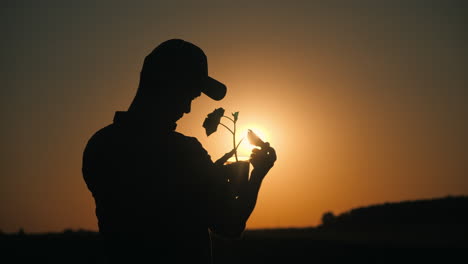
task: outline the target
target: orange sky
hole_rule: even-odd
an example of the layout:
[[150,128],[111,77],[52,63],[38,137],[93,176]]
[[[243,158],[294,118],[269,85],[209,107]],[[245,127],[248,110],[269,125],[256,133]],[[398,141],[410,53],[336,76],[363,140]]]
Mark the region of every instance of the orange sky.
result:
[[335,2],[290,1],[288,5],[265,2],[239,1],[235,3],[170,1],[164,3],[145,1],[123,4],[83,1],[68,5],[47,1],[17,1],[2,8],[0,19],[2,26],[2,79],[1,113],[3,124],[1,132],[0,230],[11,233],[22,227],[28,232],[60,231],[66,228],[97,229],[93,200],[81,177],[81,156],[86,142],[95,131],[111,122],[115,111],[126,110],[135,93],[144,56],[163,40],[178,37],[199,45],[208,54],[209,74],[228,85],[228,95],[219,103],[202,96],[194,101],[191,113],[180,120],[177,131],[197,137],[215,160],[231,148],[230,136],[224,128],[207,138],[202,127],[204,117],[216,108],[223,107],[228,112],[240,111],[239,129],[258,129],[277,150],[279,160],[264,181],[256,208],[248,223],[248,228],[313,226],[319,224],[321,215],[326,211],[340,213],[353,207],[385,202],[463,194],[468,194],[468,144],[467,99],[468,67],[466,24],[467,4],[450,1],[394,1],[386,4],[363,1],[353,6],[347,1]]

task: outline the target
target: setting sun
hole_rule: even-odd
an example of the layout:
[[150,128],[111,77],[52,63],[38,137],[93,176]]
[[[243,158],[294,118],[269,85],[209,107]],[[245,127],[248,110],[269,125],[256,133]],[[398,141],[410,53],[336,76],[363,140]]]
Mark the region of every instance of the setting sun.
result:
[[265,132],[262,131],[266,131],[261,129],[260,130],[259,126],[248,124],[247,125],[241,126],[239,130],[238,141],[242,140],[238,148],[238,154],[241,156],[249,157],[252,150],[252,149],[256,147],[250,143],[247,137],[248,128],[249,129],[250,129],[259,137],[265,142],[268,142],[269,138]]

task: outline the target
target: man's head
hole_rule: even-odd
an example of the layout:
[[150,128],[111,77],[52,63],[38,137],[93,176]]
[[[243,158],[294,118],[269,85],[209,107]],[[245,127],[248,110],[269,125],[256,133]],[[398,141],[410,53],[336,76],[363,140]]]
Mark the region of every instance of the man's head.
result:
[[[143,104],[145,111],[158,111],[159,114],[171,119],[171,121],[175,121],[182,117],[184,113],[190,113],[191,101],[203,93],[215,100],[220,100],[226,95],[226,86],[208,75],[207,57],[201,49],[195,45],[180,39],[172,39],[164,42],[159,45],[149,54],[145,58],[140,77],[140,82],[136,96],[132,106],[140,109]],[[140,107],[134,105],[139,103]]]

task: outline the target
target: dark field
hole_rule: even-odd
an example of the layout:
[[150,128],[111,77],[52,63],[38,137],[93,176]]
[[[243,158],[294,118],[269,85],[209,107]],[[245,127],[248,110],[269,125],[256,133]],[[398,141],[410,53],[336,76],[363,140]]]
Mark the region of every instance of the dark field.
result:
[[[398,235],[388,236],[382,235],[381,239],[361,234],[340,234],[322,230],[318,228],[303,229],[247,230],[242,238],[238,240],[229,240],[213,237],[213,255],[215,263],[363,263],[380,263],[384,262],[391,263],[468,263],[468,248],[467,239],[460,236],[451,240],[447,237],[426,237],[420,240],[412,238],[398,241]],[[63,233],[27,235],[23,234],[3,235],[1,239],[2,245],[2,258],[10,260],[2,263],[107,263],[106,257],[101,251],[103,244],[98,234],[93,232],[79,231],[67,231]]]
[[[311,228],[254,230],[246,230],[241,238],[234,240],[227,240],[216,236],[212,238],[214,264],[255,263],[409,263],[468,263],[468,196],[461,197],[448,197],[426,200],[406,201],[395,203],[388,203],[357,208],[335,216],[332,212],[324,213],[321,226]],[[65,230],[61,233],[35,234],[26,234],[22,231],[12,234],[0,234],[2,260],[7,259],[3,263],[107,263],[103,249],[103,241],[97,232]],[[159,243],[155,237],[155,244]]]

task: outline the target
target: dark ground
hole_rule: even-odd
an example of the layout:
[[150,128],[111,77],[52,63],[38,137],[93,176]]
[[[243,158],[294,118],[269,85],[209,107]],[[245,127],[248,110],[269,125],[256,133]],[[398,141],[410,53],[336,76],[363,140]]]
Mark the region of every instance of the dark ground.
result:
[[[418,240],[412,239],[397,241],[396,236],[392,239],[382,236],[382,239],[370,238],[361,234],[339,234],[314,228],[306,229],[290,229],[250,230],[246,231],[241,239],[235,240],[227,240],[215,237],[213,239],[213,255],[216,264],[221,263],[231,264],[236,263],[361,263],[423,263],[427,262],[436,263],[468,263],[468,244],[465,239],[456,241],[444,240],[436,241],[436,238]],[[2,259],[9,259],[5,263],[106,263],[106,257],[101,253],[102,241],[97,233],[84,231],[69,231],[62,233],[35,235],[20,234],[4,235],[0,236]]]
[[[255,230],[246,230],[241,238],[236,240],[228,240],[212,236],[214,264],[267,263],[441,263],[468,263],[468,196],[454,197],[450,196],[441,198],[380,204],[357,208],[336,216],[331,211],[324,214],[322,225],[312,228]],[[90,263],[103,264],[107,263],[103,250],[103,241],[97,232],[65,230],[63,233],[27,234],[21,231],[13,234],[0,234],[0,263]]]

